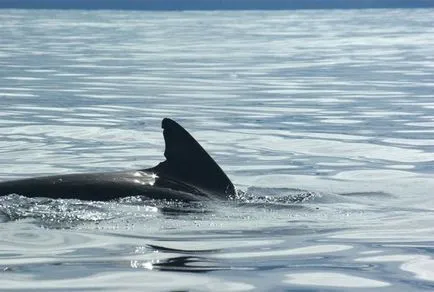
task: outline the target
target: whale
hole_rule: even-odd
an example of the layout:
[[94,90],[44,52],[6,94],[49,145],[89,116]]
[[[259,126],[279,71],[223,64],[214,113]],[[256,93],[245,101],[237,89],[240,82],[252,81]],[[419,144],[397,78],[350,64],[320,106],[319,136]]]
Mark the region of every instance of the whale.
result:
[[4,196],[14,194],[32,198],[39,197],[58,199],[76,199],[88,201],[108,201],[133,196],[141,196],[146,199],[190,201],[213,200],[225,200],[235,195],[235,187],[226,174],[214,160],[192,136],[189,132],[172,119],[164,118],[161,123],[165,144],[164,161],[153,167],[145,169],[112,172],[82,173],[26,178],[0,182],[0,196]]

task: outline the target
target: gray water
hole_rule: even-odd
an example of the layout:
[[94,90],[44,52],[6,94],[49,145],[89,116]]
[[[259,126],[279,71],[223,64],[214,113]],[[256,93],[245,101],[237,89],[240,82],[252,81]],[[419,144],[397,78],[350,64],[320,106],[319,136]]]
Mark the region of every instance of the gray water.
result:
[[162,117],[171,117],[187,128],[223,168],[239,190],[239,197],[228,202],[188,203],[148,201],[133,197],[113,202],[88,202],[73,200],[28,199],[15,194],[0,198],[0,291],[79,291],[249,291],[328,291],[358,289],[382,291],[426,291],[434,289],[434,10],[287,11],[277,12],[153,12],[0,10],[0,180],[61,173],[109,171],[150,167],[163,160],[164,143],[160,126]]

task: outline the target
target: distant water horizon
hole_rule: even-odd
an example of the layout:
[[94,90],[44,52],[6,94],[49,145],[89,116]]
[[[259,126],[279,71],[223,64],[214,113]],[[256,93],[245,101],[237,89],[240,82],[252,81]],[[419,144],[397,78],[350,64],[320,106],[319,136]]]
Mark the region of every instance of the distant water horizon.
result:
[[120,10],[154,10],[158,11],[199,10],[283,10],[328,9],[373,9],[396,8],[434,8],[434,1],[426,0],[330,0],[230,0],[136,0],[65,0],[61,1],[55,0],[0,0],[0,9],[84,9],[95,10],[99,9]]

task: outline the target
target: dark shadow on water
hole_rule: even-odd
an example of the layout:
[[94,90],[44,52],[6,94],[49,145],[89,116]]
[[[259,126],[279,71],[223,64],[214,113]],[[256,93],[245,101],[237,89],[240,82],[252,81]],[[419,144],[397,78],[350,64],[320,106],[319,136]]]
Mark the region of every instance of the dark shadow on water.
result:
[[180,249],[170,248],[162,246],[150,244],[146,245],[153,250],[152,251],[158,252],[175,253],[192,254],[196,254],[207,253],[205,254],[213,253],[217,253],[221,250],[217,249],[199,250],[192,250]]
[[160,262],[153,265],[153,269],[164,271],[188,272],[191,273],[205,273],[213,271],[224,270],[231,270],[231,267],[221,265],[221,263],[212,260],[199,257],[185,256],[178,257],[174,257]]
[[[0,267],[3,273],[8,273],[29,274],[38,279],[51,280],[55,280],[67,278],[70,279],[86,277],[100,273],[104,271],[106,272],[113,271],[118,272],[122,270],[135,270],[144,272],[149,271],[166,271],[196,273],[205,273],[224,270],[231,270],[231,267],[219,261],[208,258],[191,256],[176,256],[156,261],[124,260],[116,261],[118,260],[74,261],[70,261],[66,260],[57,262],[26,264],[12,264],[6,267]],[[51,273],[46,273],[46,271],[51,271]]]
[[11,219],[4,211],[0,210],[0,223],[2,223],[6,222],[11,221]]

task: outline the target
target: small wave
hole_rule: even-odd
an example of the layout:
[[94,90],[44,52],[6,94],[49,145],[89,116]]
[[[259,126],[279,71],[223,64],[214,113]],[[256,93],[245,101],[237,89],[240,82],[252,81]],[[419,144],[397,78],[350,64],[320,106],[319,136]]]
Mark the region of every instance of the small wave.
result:
[[[165,219],[177,219],[181,217],[187,220],[191,218],[193,220],[215,217],[221,208],[215,206],[228,207],[233,217],[233,208],[252,207],[263,207],[277,209],[283,208],[300,209],[304,210],[311,208],[301,204],[314,201],[322,196],[321,194],[298,189],[270,188],[251,187],[244,191],[237,191],[237,195],[227,202],[186,202],[174,200],[151,200],[142,196],[125,197],[115,201],[104,202],[94,201],[84,201],[73,199],[30,198],[14,194],[6,196],[0,198],[0,222],[5,222],[21,220],[26,220],[38,225],[48,228],[69,228],[88,223],[99,225],[103,222],[116,225],[116,222],[148,222],[147,220],[161,215]],[[219,214],[223,217],[229,214]]]
[[287,205],[291,205],[310,202],[322,197],[323,195],[319,193],[300,189],[286,188],[270,188],[254,187],[250,187],[245,191],[237,190],[237,193],[234,199],[240,202],[251,204],[264,204]]
[[92,222],[96,223],[122,217],[141,217],[152,214],[156,212],[156,208],[151,206],[141,205],[130,206],[116,202],[106,202],[84,201],[71,199],[28,198],[23,196],[13,194],[0,198],[0,221],[4,222],[28,219],[35,223],[48,228],[69,228],[81,223]]
[[372,191],[370,192],[355,192],[339,193],[340,196],[361,198],[362,197],[371,198],[369,199],[381,198],[379,199],[384,198],[386,199],[391,198],[395,198],[395,196],[389,193],[381,191]]
[[[60,228],[65,229],[83,226],[94,228],[136,226],[134,225],[159,228],[165,224],[162,222],[183,222],[188,226],[201,221],[206,222],[220,222],[229,218],[236,220],[244,218],[261,220],[264,215],[263,211],[267,211],[266,216],[283,216],[299,214],[303,216],[316,214],[321,215],[339,213],[352,214],[359,211],[365,213],[369,210],[374,211],[379,209],[378,200],[388,195],[380,192],[362,193],[325,194],[296,188],[269,188],[250,186],[245,191],[237,190],[236,196],[225,202],[221,201],[213,202],[206,201],[200,202],[186,202],[174,200],[151,200],[142,196],[133,196],[107,202],[91,201],[84,201],[72,199],[29,198],[17,195],[12,195],[0,197],[0,222],[23,220],[48,228]],[[254,211],[250,208],[261,210],[260,212]],[[298,212],[285,212],[289,210]]]

